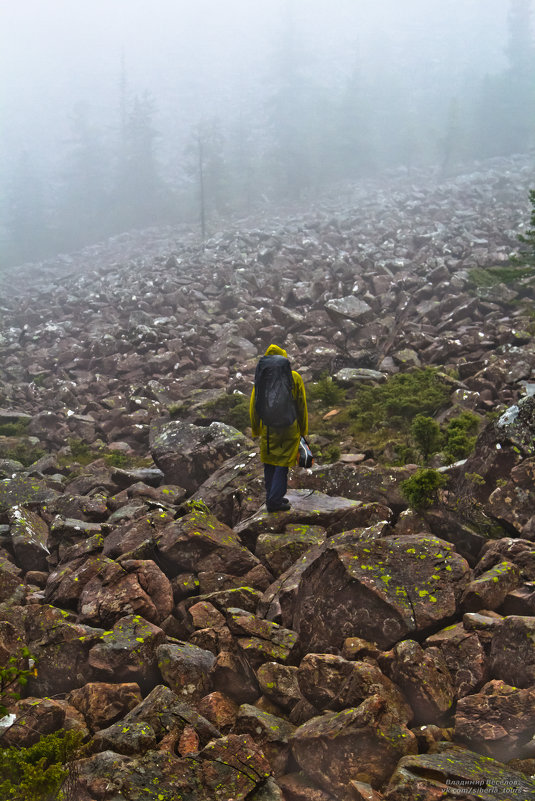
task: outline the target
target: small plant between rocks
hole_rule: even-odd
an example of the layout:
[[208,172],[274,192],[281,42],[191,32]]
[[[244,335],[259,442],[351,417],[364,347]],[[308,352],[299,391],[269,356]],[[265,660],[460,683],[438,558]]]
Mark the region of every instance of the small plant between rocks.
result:
[[416,510],[421,510],[432,506],[438,499],[439,490],[447,484],[448,478],[435,469],[429,468],[420,468],[416,473],[401,483],[401,492],[408,502],[410,506]]
[[66,801],[71,796],[64,784],[69,776],[69,764],[76,756],[81,746],[83,737],[82,732],[61,730],[60,731],[42,736],[36,744],[26,747],[11,747],[0,750],[0,797],[6,801]]

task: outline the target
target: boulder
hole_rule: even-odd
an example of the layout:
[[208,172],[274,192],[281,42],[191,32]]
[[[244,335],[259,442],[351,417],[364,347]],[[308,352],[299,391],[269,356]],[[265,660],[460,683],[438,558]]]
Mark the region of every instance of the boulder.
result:
[[81,713],[91,733],[107,727],[119,719],[124,717],[128,712],[139,704],[142,700],[139,686],[135,682],[114,684],[103,682],[91,682],[82,687],[71,691],[68,696],[68,702]]
[[415,640],[406,640],[396,644],[393,650],[393,664],[391,673],[394,684],[399,687],[409,702],[414,714],[414,724],[435,723],[445,716],[452,707],[455,697],[455,690],[452,678],[444,658],[441,653],[432,653],[432,649],[424,650]]
[[163,644],[158,647],[157,652],[158,665],[163,678],[170,688],[183,700],[194,706],[205,695],[211,690],[210,671],[215,661],[214,655],[210,652],[191,644],[185,642],[174,644]]
[[291,524],[285,526],[283,532],[272,533],[268,532],[259,535],[256,542],[255,555],[266,564],[274,576],[278,577],[287,570],[311,547],[322,544],[326,537],[326,531],[322,526]]
[[261,749],[268,762],[275,777],[283,775],[286,771],[290,754],[289,740],[296,727],[280,717],[263,711],[254,706],[247,704],[242,704],[239,708],[237,717],[231,732],[237,735],[248,734]]
[[298,668],[295,666],[284,665],[278,662],[264,662],[257,670],[256,675],[261,692],[270,700],[281,708],[288,711],[292,709],[302,698],[298,680]]
[[99,751],[111,749],[119,753],[130,754],[141,753],[155,747],[162,739],[172,737],[177,741],[186,728],[190,727],[196,732],[201,746],[208,743],[212,738],[220,736],[217,729],[167,687],[159,684],[151,692],[116,723],[104,729],[99,730],[93,737],[92,748]]
[[300,578],[294,612],[292,628],[298,632],[302,648],[316,652],[340,650],[346,637],[357,636],[376,642],[379,647],[385,649],[414,633],[422,635],[453,616],[458,609],[460,598],[469,580],[469,567],[465,560],[456,554],[451,545],[437,538],[413,535],[362,541],[344,534],[332,538],[323,546],[321,554],[306,567]]
[[259,560],[245,548],[236,533],[210,513],[205,506],[194,502],[189,513],[166,525],[157,535],[158,557],[168,572],[174,576],[180,573],[189,572],[199,573],[207,571],[242,576],[260,564]]
[[263,467],[256,450],[248,451],[241,451],[227,460],[206,479],[192,496],[192,500],[202,501],[220,521],[232,527],[254,514],[265,500],[265,489],[263,473]]
[[[396,512],[400,512],[406,508],[407,502],[401,494],[400,487],[401,482],[407,479],[414,472],[415,468],[360,465],[345,464],[339,461],[331,464],[323,465],[318,464],[289,481],[289,486],[297,485],[301,488],[331,495],[340,495],[345,498],[359,501],[364,504],[381,505]],[[390,516],[383,516],[382,519],[389,519]]]
[[26,748],[38,742],[41,736],[62,730],[80,732],[83,738],[88,737],[88,731],[83,716],[69,703],[65,700],[57,699],[28,697],[18,701],[9,709],[15,719],[13,723],[2,735],[2,747]]
[[8,510],[8,519],[10,526],[11,542],[17,564],[25,571],[37,570],[42,571],[47,570],[48,542],[48,527],[41,517],[20,505],[15,505]]
[[383,790],[385,801],[411,801],[419,797],[428,801],[438,801],[442,799],[455,798],[476,799],[483,801],[510,801],[517,798],[530,798],[535,791],[535,782],[526,776],[493,759],[449,743],[439,743],[439,750],[435,753],[404,756],[400,761],[387,786]]
[[469,748],[503,762],[507,762],[512,759],[531,755],[531,749],[525,752],[525,747],[532,739],[534,731],[533,721],[535,717],[535,687],[520,689],[510,686],[499,680],[493,680],[482,687],[479,693],[464,697],[458,701],[455,716],[455,740],[465,743]]
[[353,295],[345,297],[330,300],[325,304],[325,308],[335,321],[342,319],[346,319],[363,324],[368,321],[374,316],[371,308],[366,301],[359,299]]
[[166,483],[173,484],[183,487],[190,493],[195,492],[201,485],[224,461],[233,457],[238,453],[252,449],[254,444],[236,429],[223,423],[215,422],[206,427],[201,427],[179,421],[168,421],[152,425],[150,432],[150,448],[155,464],[163,471]]
[[173,596],[170,582],[157,565],[151,560],[126,560],[121,563],[106,560],[96,575],[87,582],[79,598],[79,611],[81,620],[108,626],[112,625],[125,615],[136,614],[155,624],[160,623],[170,615],[173,608]]
[[412,719],[412,712],[398,688],[384,675],[376,664],[361,661],[348,661],[341,657],[329,654],[315,654],[309,653],[300,663],[297,675],[299,688],[303,696],[319,711],[330,710],[341,710],[355,707],[371,696],[381,698],[392,717],[406,724]]
[[288,525],[308,525],[319,526],[325,529],[328,535],[339,532],[359,528],[365,528],[379,522],[390,521],[391,511],[381,504],[365,503],[343,497],[326,495],[322,492],[290,489],[286,494],[292,507],[288,512],[268,513],[264,508],[247,520],[237,525],[234,530],[251,549],[260,534],[283,532]]
[[489,509],[492,515],[501,521],[507,522],[521,533],[528,522],[532,517],[535,506],[535,457],[523,461],[512,468],[509,480],[503,485],[496,488],[489,497],[488,502]]
[[46,607],[39,611],[35,610],[32,625],[34,632],[30,631],[28,646],[39,667],[36,676],[29,677],[28,690],[30,694],[41,697],[58,695],[79,687],[97,679],[95,671],[89,660],[89,655],[93,646],[99,642],[103,633],[102,629],[62,621],[60,616],[55,620],[54,625],[49,625],[52,621],[46,613]]
[[99,680],[127,683],[136,682],[144,693],[150,691],[161,679],[157,664],[156,650],[166,639],[163,630],[136,615],[127,615],[119,620],[110,631],[103,632],[99,642],[94,643],[89,651],[87,659]]
[[229,733],[236,720],[239,708],[238,704],[223,693],[216,691],[203,697],[197,705],[197,711],[218,729],[223,734]]
[[384,700],[371,696],[356,708],[351,708],[338,712],[328,712],[321,716],[313,718],[296,729],[291,739],[293,754],[300,767],[315,783],[328,792],[333,792],[340,801],[353,801],[351,780],[367,782],[377,789],[388,780],[402,756],[417,752],[416,738],[404,725],[392,719],[384,710]]
[[461,606],[467,611],[477,611],[481,609],[496,610],[500,607],[508,593],[518,587],[521,582],[520,570],[514,563],[504,560],[479,575],[468,584],[461,599]]
[[493,637],[489,657],[489,671],[492,678],[499,679],[512,686],[523,688],[529,687],[535,684],[535,617],[527,617],[512,615],[504,618]]
[[[425,640],[426,651],[430,649],[439,649],[442,655],[453,680],[456,697],[461,698],[472,693],[483,684],[488,675],[488,669],[486,653],[482,641],[485,635],[480,633],[479,628],[487,627],[489,618],[483,618],[480,622],[472,620],[472,629],[469,628],[469,621],[448,626]],[[463,622],[471,615],[464,615]]]
[[12,507],[23,506],[38,506],[52,500],[58,496],[58,492],[47,485],[46,481],[23,474],[19,474],[11,478],[0,480],[0,512],[5,512]]

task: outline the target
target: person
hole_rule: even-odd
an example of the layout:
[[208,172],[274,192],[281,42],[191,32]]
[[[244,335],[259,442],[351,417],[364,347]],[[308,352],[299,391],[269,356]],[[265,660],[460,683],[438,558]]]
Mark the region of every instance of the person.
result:
[[[291,392],[295,408],[295,419],[289,426],[282,428],[265,425],[258,414],[254,386],[251,394],[249,410],[253,437],[260,436],[260,457],[263,464],[266,495],[267,512],[287,511],[292,507],[285,496],[287,490],[288,468],[298,463],[299,444],[301,436],[306,437],[308,432],[308,415],[304,383],[298,372],[291,370],[293,382]],[[287,351],[273,344],[266,349],[265,356],[281,356],[287,359]]]

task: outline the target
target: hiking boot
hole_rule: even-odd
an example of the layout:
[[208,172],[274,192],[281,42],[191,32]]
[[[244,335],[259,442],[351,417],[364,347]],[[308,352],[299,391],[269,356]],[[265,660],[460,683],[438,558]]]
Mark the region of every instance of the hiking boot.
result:
[[287,499],[283,499],[280,505],[276,506],[277,507],[271,506],[267,506],[268,513],[273,513],[281,511],[287,511],[291,508],[291,504],[289,503]]

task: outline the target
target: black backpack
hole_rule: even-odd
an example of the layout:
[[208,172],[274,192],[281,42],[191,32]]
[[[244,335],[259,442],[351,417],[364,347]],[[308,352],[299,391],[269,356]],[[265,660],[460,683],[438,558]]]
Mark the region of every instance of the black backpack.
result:
[[260,358],[256,368],[255,377],[255,405],[256,413],[265,426],[275,428],[288,428],[297,418],[295,404],[292,392],[294,383],[290,363],[286,357],[279,355],[267,355]]

